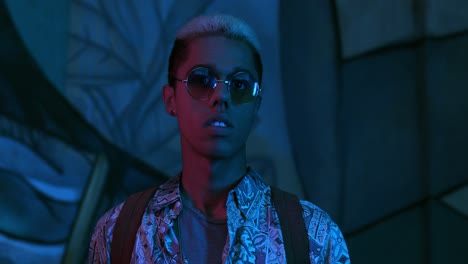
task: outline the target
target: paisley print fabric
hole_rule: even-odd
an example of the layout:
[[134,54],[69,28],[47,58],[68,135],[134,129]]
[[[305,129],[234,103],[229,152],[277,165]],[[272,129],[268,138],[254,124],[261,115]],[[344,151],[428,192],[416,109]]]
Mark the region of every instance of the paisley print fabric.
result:
[[[279,221],[278,215],[271,201],[271,190],[258,173],[250,168],[236,188],[229,193],[227,201],[227,215],[228,235],[222,256],[223,263],[287,263]],[[132,257],[131,263],[188,263],[181,253],[177,236],[174,227],[177,218],[183,207],[180,195],[180,175],[177,175],[161,186],[149,202],[138,231]],[[328,214],[310,202],[300,200],[307,231],[308,229],[310,263],[318,264],[327,263],[350,263],[348,251],[345,241],[339,228],[330,218]],[[89,263],[110,263],[110,249],[113,228],[123,203],[109,210],[98,222],[91,239],[88,259]]]

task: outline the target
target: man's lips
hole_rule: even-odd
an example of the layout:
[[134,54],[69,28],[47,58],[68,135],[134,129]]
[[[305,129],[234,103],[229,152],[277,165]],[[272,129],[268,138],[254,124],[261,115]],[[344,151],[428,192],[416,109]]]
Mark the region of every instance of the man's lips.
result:
[[216,116],[211,118],[210,118],[204,123],[204,127],[208,127],[212,126],[214,127],[229,128],[233,128],[233,124],[232,123],[227,117],[221,116]]

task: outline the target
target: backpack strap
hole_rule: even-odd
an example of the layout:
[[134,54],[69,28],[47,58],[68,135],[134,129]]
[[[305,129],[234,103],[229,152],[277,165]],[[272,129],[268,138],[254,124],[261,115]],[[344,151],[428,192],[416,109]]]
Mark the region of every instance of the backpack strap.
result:
[[273,203],[277,211],[279,217],[281,230],[282,232],[287,263],[310,263],[309,252],[309,242],[308,235],[303,216],[303,210],[298,198],[294,195],[272,186],[271,189]]
[[157,186],[141,192],[133,194],[125,201],[116,221],[113,232],[111,247],[111,264],[117,264],[119,263],[126,264],[130,263],[136,238],[136,234],[141,223],[141,221],[147,205],[149,201],[159,186]]

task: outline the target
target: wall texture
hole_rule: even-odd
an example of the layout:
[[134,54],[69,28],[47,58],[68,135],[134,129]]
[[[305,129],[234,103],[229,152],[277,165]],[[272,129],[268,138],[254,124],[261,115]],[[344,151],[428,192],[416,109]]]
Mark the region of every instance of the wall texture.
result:
[[85,258],[90,233],[98,217],[106,210],[134,192],[162,182],[181,169],[177,124],[162,108],[161,87],[165,83],[168,53],[176,31],[192,17],[203,13],[222,12],[237,16],[247,21],[259,34],[264,64],[263,99],[258,122],[249,139],[248,160],[269,182],[309,200],[326,210],[340,226],[346,237],[353,263],[463,263],[468,246],[463,240],[468,234],[468,108],[466,87],[468,62],[468,4],[461,0],[329,1],[240,1],[204,0],[144,1],[138,4],[131,1],[90,0],[46,1],[5,0],[0,3],[0,213],[0,263],[73,263]]
[[[346,234],[352,260],[357,263],[446,263],[467,261],[464,255],[468,246],[463,240],[468,231],[468,172],[467,136],[468,93],[466,89],[468,24],[466,18],[468,7],[464,1],[405,1],[282,1],[280,7],[281,64],[286,66],[282,73],[287,122],[298,173],[304,184],[305,192],[310,199],[322,205],[338,220]],[[308,117],[304,125],[304,116]]]

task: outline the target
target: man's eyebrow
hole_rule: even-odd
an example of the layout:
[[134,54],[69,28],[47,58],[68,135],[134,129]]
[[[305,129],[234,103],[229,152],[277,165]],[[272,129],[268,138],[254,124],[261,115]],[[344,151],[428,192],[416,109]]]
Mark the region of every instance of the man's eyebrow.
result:
[[[253,76],[255,76],[257,75],[256,71],[252,71],[244,67],[238,66],[236,66],[224,74],[227,76],[228,76],[241,71],[246,72],[247,72]],[[200,67],[204,67],[208,68],[215,73],[219,75],[221,73],[223,73],[213,64],[195,64],[189,71],[189,72],[194,69]]]
[[231,72],[232,74],[232,72],[236,72],[243,71],[248,72],[252,74],[252,72],[248,69],[243,67],[239,67],[237,66],[236,68],[235,66]]

